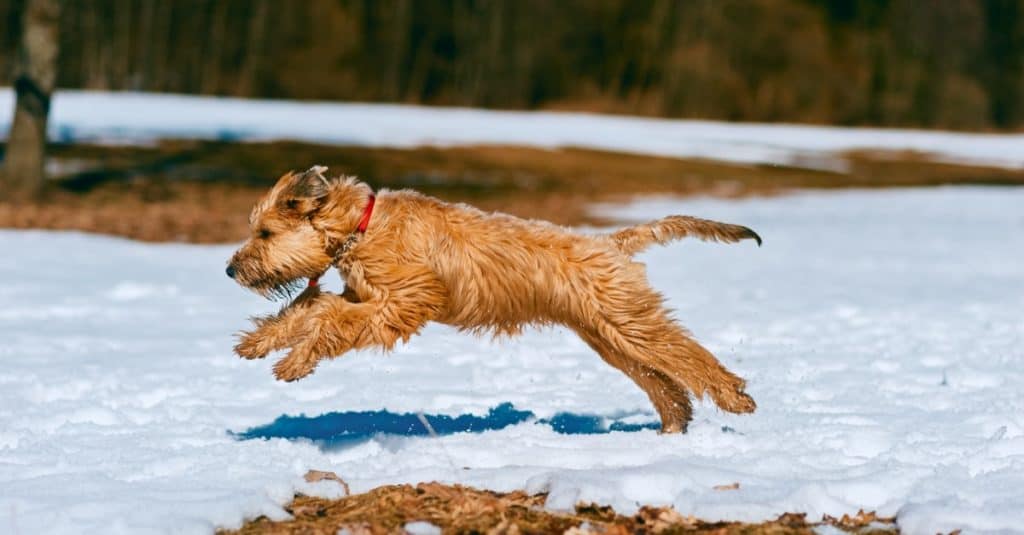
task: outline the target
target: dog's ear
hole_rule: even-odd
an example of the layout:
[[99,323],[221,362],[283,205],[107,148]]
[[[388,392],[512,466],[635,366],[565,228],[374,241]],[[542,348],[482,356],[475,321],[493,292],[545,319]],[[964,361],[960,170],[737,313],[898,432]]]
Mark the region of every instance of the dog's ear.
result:
[[287,209],[297,210],[301,213],[309,213],[319,207],[320,201],[327,196],[331,188],[331,181],[323,175],[328,167],[320,166],[314,166],[305,172],[293,174],[289,183],[282,196],[281,201]]

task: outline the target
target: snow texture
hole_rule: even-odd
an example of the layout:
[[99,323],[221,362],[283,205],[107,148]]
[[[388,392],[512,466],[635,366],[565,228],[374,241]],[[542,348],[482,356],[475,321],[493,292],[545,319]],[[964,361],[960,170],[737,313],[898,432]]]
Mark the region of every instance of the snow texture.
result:
[[[480,416],[507,401],[544,419],[560,413],[595,415],[647,425],[657,420],[645,396],[565,329],[531,330],[519,339],[478,339],[435,324],[388,357],[367,351],[324,363],[313,377],[290,385],[273,381],[270,360],[244,362],[231,354],[232,332],[247,325],[246,317],[277,306],[244,291],[222,274],[232,247],[146,244],[76,233],[0,231],[0,401],[0,533],[207,533],[261,514],[286,519],[282,506],[296,492],[341,496],[336,482],[305,483],[302,476],[310,469],[334,471],[359,492],[387,483],[440,480],[496,489],[550,492],[547,507],[565,510],[580,501],[600,502],[628,514],[642,504],[668,504],[704,519],[764,520],[788,511],[839,516],[862,508],[897,517],[908,533],[1018,531],[1024,522],[1024,189],[950,188],[811,194],[739,201],[654,199],[605,211],[636,220],[682,212],[751,225],[765,237],[764,247],[681,242],[644,254],[652,283],[664,292],[681,321],[728,366],[747,379],[760,408],[751,416],[728,415],[700,402],[689,434],[662,436],[649,429],[597,434],[565,434],[530,420],[483,432],[417,436],[383,435],[329,447],[305,439],[243,439],[239,434],[289,416],[361,411]],[[736,482],[737,490],[713,490]]]
[[[910,130],[754,124],[685,120],[670,120],[580,113],[487,111],[478,109],[422,107],[404,105],[253,100],[160,94],[72,91],[66,89],[55,94],[50,120],[50,135],[54,140],[137,143],[163,138],[197,138],[231,140],[266,140],[287,139],[332,144],[397,147],[505,144],[544,148],[575,147],[680,158],[699,158],[745,163],[767,163],[812,168],[841,169],[844,163],[833,154],[854,150],[912,151],[929,154],[938,160],[1015,168],[1024,168],[1024,134],[1000,135]],[[0,135],[6,135],[13,108],[13,91],[0,88]]]

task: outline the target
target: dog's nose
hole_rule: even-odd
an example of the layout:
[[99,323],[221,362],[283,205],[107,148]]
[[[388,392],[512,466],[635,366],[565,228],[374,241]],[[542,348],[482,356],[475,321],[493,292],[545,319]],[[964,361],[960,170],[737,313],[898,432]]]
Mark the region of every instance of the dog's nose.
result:
[[234,279],[236,274],[236,271],[233,265],[229,265],[225,270],[228,277]]

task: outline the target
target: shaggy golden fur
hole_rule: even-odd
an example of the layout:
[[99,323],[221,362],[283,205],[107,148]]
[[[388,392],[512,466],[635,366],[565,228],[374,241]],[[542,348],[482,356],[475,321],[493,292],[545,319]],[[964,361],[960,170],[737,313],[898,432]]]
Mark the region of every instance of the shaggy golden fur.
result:
[[630,257],[650,245],[689,236],[726,242],[760,238],[749,228],[678,215],[604,235],[581,235],[545,222],[524,220],[504,214],[487,214],[466,205],[453,205],[410,191],[379,191],[366,233],[355,232],[373,191],[367,185],[349,177],[326,178],[320,166],[302,174],[285,174],[254,208],[250,218],[252,235],[230,260],[228,271],[240,284],[267,296],[287,294],[305,278],[317,278],[333,265],[341,273],[347,288],[340,296],[310,286],[278,314],[254,319],[256,329],[242,334],[235,350],[242,358],[260,358],[277,349],[291,349],[274,367],[276,377],[290,382],[311,374],[321,359],[338,356],[352,349],[376,346],[386,350],[416,334],[429,320],[477,333],[518,334],[524,325],[566,325],[587,342],[606,362],[626,374],[647,393],[660,416],[664,432],[684,432],[692,412],[690,395],[709,395],[720,408],[733,413],[751,413],[757,405],[744,391],[745,382],[730,372],[670,317],[661,295],[649,287],[643,265]]

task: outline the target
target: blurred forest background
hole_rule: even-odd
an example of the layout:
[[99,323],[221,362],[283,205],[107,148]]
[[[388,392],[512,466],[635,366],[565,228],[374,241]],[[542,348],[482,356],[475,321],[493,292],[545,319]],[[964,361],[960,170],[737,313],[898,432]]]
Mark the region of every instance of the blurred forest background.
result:
[[964,161],[952,162],[907,150],[853,151],[825,155],[828,165],[751,165],[695,158],[679,159],[574,147],[551,150],[521,146],[373,147],[288,141],[244,142],[228,139],[163,139],[156,143],[113,144],[45,140],[52,87],[179,93],[261,98],[385,102],[515,109],[551,109],[737,121],[935,128],[991,132],[1024,132],[1024,0],[0,0],[0,75],[18,96],[9,137],[0,146],[0,228],[77,229],[158,241],[233,242],[250,233],[244,213],[274,179],[287,170],[323,163],[336,173],[356,174],[378,187],[413,188],[444,199],[567,224],[605,224],[591,211],[592,202],[621,201],[638,194],[743,196],[769,194],[801,188],[924,186],[946,184],[1024,184],[1024,169]]
[[[851,125],[885,125],[980,130],[1019,130],[1024,124],[1024,0],[304,0],[68,0],[62,3],[58,87],[150,91],[276,98],[375,101],[529,109],[568,109],[674,117]],[[0,73],[10,74],[17,51],[23,0],[0,0]]]

